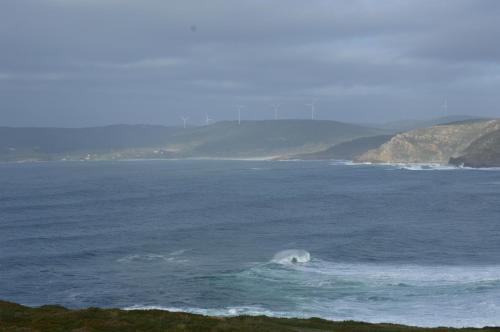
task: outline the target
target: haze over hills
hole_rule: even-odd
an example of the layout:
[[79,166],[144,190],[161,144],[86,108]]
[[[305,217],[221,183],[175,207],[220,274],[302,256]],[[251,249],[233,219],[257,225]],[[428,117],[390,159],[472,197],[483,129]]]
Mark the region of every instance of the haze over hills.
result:
[[448,163],[451,158],[452,163],[475,167],[500,165],[498,148],[500,140],[500,120],[468,119],[471,117],[450,117],[439,119],[445,123],[396,134],[392,131],[327,120],[272,120],[250,121],[225,121],[206,126],[184,128],[149,125],[120,125],[86,128],[20,128],[0,127],[0,161],[94,160],[147,159],[191,158],[243,158],[292,159],[338,159],[380,163]]
[[29,160],[49,160],[60,159],[67,155],[82,157],[90,153],[95,153],[150,146],[157,147],[168,143],[170,137],[182,128],[147,125],[111,125],[113,126],[82,128],[22,128],[0,127],[0,160],[6,161]]
[[177,158],[200,157],[233,158],[260,158],[319,151],[341,142],[348,141],[357,138],[378,135],[387,131],[334,121],[316,120],[264,120],[262,121],[244,121],[239,125],[236,121],[219,122],[208,126],[183,128],[140,125],[126,125],[77,129],[63,128],[16,128],[0,127],[0,161],[45,160],[113,159],[144,158]]
[[414,130],[414,129],[431,127],[432,126],[464,121],[479,119],[488,120],[488,118],[484,118],[475,116],[465,115],[448,115],[450,116],[438,117],[430,119],[406,119],[394,121],[378,124],[370,124],[367,126],[373,127],[396,131],[398,132]]
[[341,142],[347,141],[356,138],[376,135],[385,131],[377,129],[333,121],[323,120],[264,120],[260,121],[244,121],[239,126],[237,122],[220,122],[210,126],[200,127],[174,135],[171,146],[180,147],[183,156],[213,157],[256,157],[289,155],[298,153],[319,151]]

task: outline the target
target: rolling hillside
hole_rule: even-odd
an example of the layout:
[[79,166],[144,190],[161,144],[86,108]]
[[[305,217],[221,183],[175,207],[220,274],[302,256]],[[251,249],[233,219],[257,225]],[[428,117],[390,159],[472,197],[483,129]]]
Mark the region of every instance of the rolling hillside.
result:
[[271,157],[320,151],[339,143],[362,137],[378,135],[386,131],[333,121],[291,120],[268,120],[266,121],[243,121],[239,126],[237,122],[221,122],[208,126],[184,128],[140,125],[132,126],[125,125],[102,127],[73,129],[69,128],[16,128],[0,127],[0,161],[53,160],[77,160],[84,159],[91,160],[140,158],[190,158],[194,157],[239,158]]
[[174,133],[179,132],[179,128],[171,127],[144,125],[115,125],[113,126],[82,128],[22,128],[0,127],[0,161],[35,160],[48,160],[59,159],[65,156],[73,156],[77,158],[92,153],[102,153],[133,148],[156,147],[166,145]]
[[376,135],[384,131],[376,129],[332,121],[292,120],[268,120],[264,121],[243,121],[240,126],[235,122],[222,122],[209,126],[196,128],[174,136],[171,143],[170,148],[180,149],[183,156],[214,157],[261,157],[294,154],[298,153],[319,151],[338,143],[361,137]]

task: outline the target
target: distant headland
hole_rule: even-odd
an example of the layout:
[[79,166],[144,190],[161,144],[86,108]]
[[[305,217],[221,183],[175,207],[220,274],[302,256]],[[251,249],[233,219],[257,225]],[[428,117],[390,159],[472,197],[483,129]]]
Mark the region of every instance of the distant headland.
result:
[[461,118],[457,121],[445,122],[452,119],[443,119],[430,122],[414,123],[414,126],[425,125],[430,126],[413,128],[406,122],[401,126],[410,130],[399,130],[395,124],[377,127],[360,125],[327,120],[297,120],[225,121],[204,126],[190,127],[173,127],[150,125],[117,125],[101,127],[77,128],[24,128],[0,127],[0,162],[117,160],[136,159],[182,159],[187,158],[246,159],[351,160],[360,162],[381,163],[433,163],[472,167],[500,167],[500,120]]

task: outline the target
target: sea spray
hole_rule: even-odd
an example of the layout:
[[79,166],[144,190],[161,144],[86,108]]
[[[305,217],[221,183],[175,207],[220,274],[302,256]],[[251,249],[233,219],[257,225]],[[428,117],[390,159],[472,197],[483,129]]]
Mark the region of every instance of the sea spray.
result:
[[279,264],[286,264],[305,263],[309,262],[311,259],[310,253],[304,250],[295,249],[291,249],[289,250],[284,250],[279,252],[275,254],[271,262]]

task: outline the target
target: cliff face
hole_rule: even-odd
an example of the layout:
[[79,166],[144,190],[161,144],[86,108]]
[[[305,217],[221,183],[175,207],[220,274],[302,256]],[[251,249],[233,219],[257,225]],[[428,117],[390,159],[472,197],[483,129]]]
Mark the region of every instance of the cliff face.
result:
[[475,141],[481,137],[494,131],[500,129],[500,120],[492,120],[488,121],[472,121],[449,124],[414,130],[396,135],[392,139],[375,150],[370,150],[357,159],[363,162],[388,163],[448,163],[450,159],[459,156]]
[[500,167],[500,130],[496,130],[483,136],[470,144],[470,146],[464,150],[463,154],[459,157],[450,159],[450,163],[458,166],[461,165],[468,167]]

